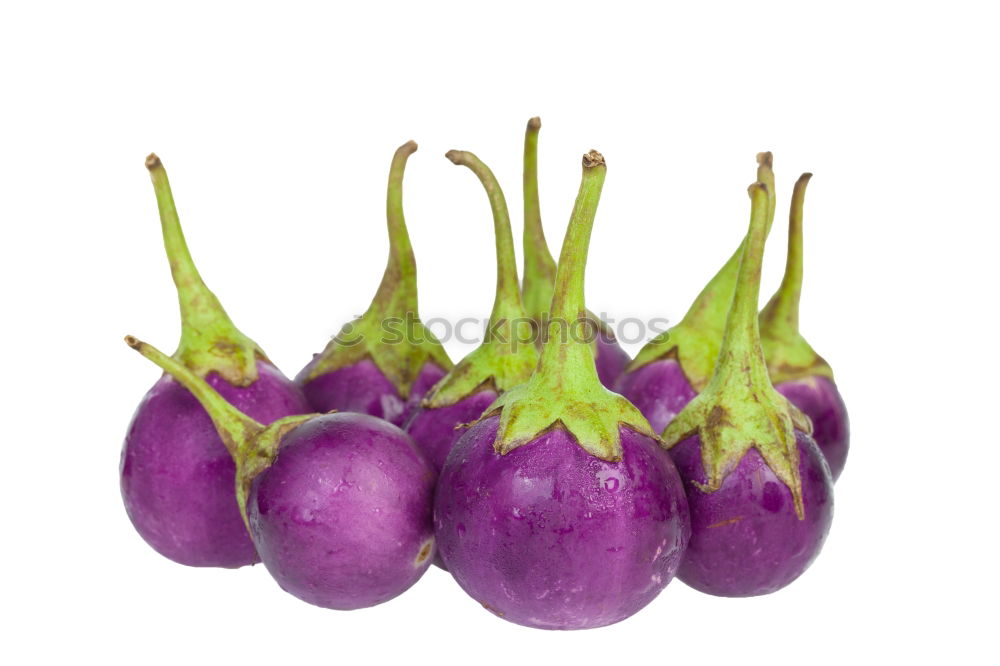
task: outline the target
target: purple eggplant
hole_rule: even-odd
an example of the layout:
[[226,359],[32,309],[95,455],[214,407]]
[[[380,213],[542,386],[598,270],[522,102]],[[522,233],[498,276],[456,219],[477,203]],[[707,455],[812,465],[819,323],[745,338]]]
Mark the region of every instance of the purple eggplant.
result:
[[[192,566],[239,567],[259,561],[244,527],[233,492],[236,468],[208,415],[188,391],[168,376],[161,377],[150,389],[138,407],[129,426],[122,451],[120,469],[121,491],[127,512],[138,533],[157,551],[173,561]],[[192,260],[182,232],[167,175],[159,159],[153,154],[146,161],[157,198],[164,242],[180,304],[182,333],[174,359],[213,386],[225,399],[265,425],[286,416],[310,412],[301,391],[272,364],[258,345],[237,329],[214,294],[205,285]]]
[[[648,342],[629,365],[617,385],[617,389],[639,408],[657,432],[661,432],[688,402],[707,385],[719,354],[727,312],[732,302],[742,250],[742,244],[703,289],[680,322]],[[757,180],[768,185],[768,232],[773,219],[775,203],[771,152],[757,154]]]
[[626,618],[643,608],[670,582],[679,566],[689,534],[689,517],[683,486],[670,457],[659,446],[655,434],[635,406],[600,384],[591,344],[570,333],[569,327],[589,325],[583,286],[587,250],[606,169],[601,154],[593,150],[583,157],[583,179],[560,256],[547,330],[538,367],[527,382],[506,391],[456,443],[441,470],[435,503],[435,533],[443,560],[460,586],[487,609],[510,622],[544,629],[579,629],[608,625]]
[[395,152],[390,171],[387,198],[387,214],[390,245],[389,260],[380,286],[369,308],[360,318],[345,325],[320,354],[316,355],[296,377],[313,409],[318,412],[336,410],[371,414],[399,426],[417,409],[424,394],[453,367],[440,341],[423,324],[418,316],[415,259],[406,228],[402,205],[402,182],[407,159],[418,147],[411,140]]
[[785,271],[781,285],[760,314],[760,334],[770,376],[775,388],[812,419],[814,439],[828,461],[834,480],[839,477],[846,463],[849,445],[849,423],[845,404],[834,381],[832,369],[826,361],[816,353],[799,332],[799,309],[803,272],[803,207],[806,188],[812,174],[802,174],[795,186],[789,219],[788,251]]
[[686,584],[712,595],[737,597],[767,594],[780,589],[800,576],[820,552],[833,518],[833,482],[827,462],[810,436],[811,420],[771,386],[761,344],[757,313],[761,268],[770,207],[767,184],[759,182],[750,187],[752,206],[751,220],[738,269],[735,292],[724,327],[719,356],[709,383],[668,425],[662,435],[686,486],[691,518],[691,538],[678,575]]
[[426,570],[435,554],[431,512],[436,472],[410,438],[396,426],[372,416],[356,413],[307,414],[283,418],[265,426],[232,406],[204,380],[154,347],[129,336],[125,342],[155,363],[195,396],[207,411],[236,467],[235,481],[230,490],[264,566],[284,590],[309,603],[330,609],[349,610],[371,606],[390,600],[412,586]]
[[[548,310],[552,300],[556,270],[556,264],[548,248],[541,221],[538,182],[537,152],[538,136],[541,126],[540,118],[534,117],[528,121],[525,135],[523,173],[524,220],[523,243],[525,267],[522,282],[522,289],[525,307],[530,317],[535,323],[537,331],[546,331]],[[615,391],[615,386],[631,359],[617,341],[611,326],[589,311],[590,330],[586,333],[594,338],[594,350],[599,378],[606,387]]]
[[476,421],[501,393],[526,381],[537,364],[538,354],[532,339],[532,328],[521,301],[510,220],[503,193],[492,171],[473,154],[465,151],[449,151],[446,156],[454,163],[470,168],[482,183],[488,196],[493,214],[497,263],[497,277],[495,299],[483,344],[457,364],[425,397],[422,408],[411,417],[405,428],[423,450],[436,469],[440,469],[454,443],[461,434],[460,426]]

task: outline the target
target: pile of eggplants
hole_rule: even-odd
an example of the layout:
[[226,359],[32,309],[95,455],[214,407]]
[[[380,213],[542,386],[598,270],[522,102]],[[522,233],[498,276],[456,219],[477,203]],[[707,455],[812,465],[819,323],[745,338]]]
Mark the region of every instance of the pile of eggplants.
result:
[[[164,245],[181,307],[181,341],[172,356],[130,335],[125,342],[164,371],[141,401],[127,430],[119,471],[126,512],[140,536],[161,555],[188,566],[235,568],[260,562],[285,591],[316,606],[340,610],[369,607],[395,598],[416,583],[433,562],[447,570],[468,594],[493,614],[517,624],[544,629],[584,629],[620,622],[647,606],[674,578],[714,596],[741,597],[774,593],[799,577],[819,554],[833,519],[833,486],[847,459],[848,417],[830,367],[798,332],[803,269],[803,208],[809,173],[796,181],[790,205],[786,269],[780,288],[758,312],[762,261],[777,206],[771,153],[759,153],[746,234],[682,319],[629,359],[608,325],[586,309],[584,282],[589,243],[607,170],[604,156],[593,150],[583,156],[580,186],[557,262],[549,252],[541,223],[537,166],[540,120],[532,118],[524,136],[523,274],[518,274],[511,220],[504,193],[491,169],[471,151],[448,151],[448,160],[471,171],[485,192],[494,225],[496,289],[483,343],[455,364],[418,314],[415,258],[403,213],[403,179],[415,142],[402,145],[391,160],[387,196],[389,257],[381,283],[367,311],[340,331],[291,381],[277,369],[257,343],[240,331],[203,281],[188,251],[164,166],[154,154],[146,160],[156,195]],[[385,336],[388,321],[406,322],[406,336]],[[452,186],[472,186],[467,175]]]

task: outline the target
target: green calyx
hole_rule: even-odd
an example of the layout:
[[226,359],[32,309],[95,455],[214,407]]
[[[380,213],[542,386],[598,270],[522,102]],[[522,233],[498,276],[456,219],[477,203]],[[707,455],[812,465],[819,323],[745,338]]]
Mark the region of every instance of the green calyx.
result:
[[154,347],[131,336],[125,336],[125,342],[170,375],[195,396],[211,418],[223,442],[236,464],[236,499],[245,524],[249,530],[246,508],[249,491],[254,478],[271,465],[276,455],[282,439],[287,433],[316,415],[296,415],[283,418],[265,426],[238,410],[228,402],[200,376],[175,359],[168,356]]
[[369,358],[391,382],[402,398],[406,398],[424,365],[430,361],[448,371],[453,366],[440,342],[423,324],[418,315],[415,259],[405,223],[402,204],[402,182],[407,159],[417,148],[417,143],[410,141],[396,150],[390,170],[387,198],[387,213],[390,250],[388,263],[380,286],[369,308],[361,317],[347,324],[329,343],[314,363],[307,379],[312,379]]
[[803,209],[805,193],[811,174],[805,173],[799,178],[794,187],[789,217],[788,248],[785,272],[780,286],[759,315],[761,340],[771,379],[774,383],[820,375],[833,380],[833,371],[823,358],[815,352],[799,331],[799,309],[803,272]]
[[719,357],[713,374],[707,385],[664,430],[662,437],[667,449],[695,433],[700,436],[702,460],[707,482],[700,488],[708,493],[717,490],[750,448],[756,448],[777,477],[791,490],[799,519],[804,517],[798,450],[794,429],[811,432],[810,420],[773,388],[767,370],[761,345],[757,313],[761,270],[770,206],[767,184],[757,182],[749,188],[752,204],[750,228],[743,245],[744,249],[738,268],[738,281],[724,328]]
[[587,315],[584,300],[584,274],[590,238],[606,171],[604,159],[600,153],[592,151],[583,157],[583,177],[561,252],[555,283],[548,328],[538,366],[528,381],[503,393],[484,414],[484,418],[499,413],[500,421],[494,448],[500,455],[505,454],[533,440],[551,428],[562,427],[591,455],[609,461],[621,461],[620,427],[624,426],[655,439],[656,435],[640,412],[626,399],[604,388],[598,378],[592,349],[588,341],[594,334],[594,323]]
[[449,151],[446,155],[454,164],[469,167],[481,181],[488,195],[493,215],[496,243],[497,277],[495,300],[484,343],[457,364],[428,394],[423,405],[434,408],[454,404],[477,391],[488,388],[500,393],[527,381],[538,362],[538,352],[532,340],[532,325],[525,312],[518,283],[516,261],[509,214],[503,193],[492,171],[472,153],[461,151]]
[[[695,390],[701,391],[711,378],[720,350],[726,319],[736,286],[740,262],[745,247],[743,243],[703,289],[681,321],[670,329],[650,340],[640,351],[626,369],[632,371],[650,363],[665,358],[675,358],[689,382]],[[774,182],[771,152],[757,154],[757,180],[767,187],[767,221],[765,235],[769,232],[774,216],[775,205]]]
[[215,371],[233,386],[248,386],[258,379],[256,359],[267,360],[265,354],[256,343],[236,328],[217,298],[204,283],[190,255],[180,224],[167,174],[160,160],[155,154],[151,154],[146,160],[156,195],[165,247],[178,296],[181,314],[181,341],[173,357],[201,378]]

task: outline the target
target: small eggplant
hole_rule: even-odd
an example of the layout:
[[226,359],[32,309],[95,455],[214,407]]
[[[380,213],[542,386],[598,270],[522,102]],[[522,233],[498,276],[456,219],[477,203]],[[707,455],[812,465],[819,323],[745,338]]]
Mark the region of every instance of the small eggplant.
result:
[[781,285],[760,314],[760,334],[770,377],[777,390],[812,419],[813,437],[829,463],[834,480],[838,479],[845,466],[849,447],[849,424],[846,406],[834,381],[833,372],[828,363],[816,353],[799,332],[799,304],[801,293],[803,270],[803,207],[805,191],[812,174],[802,174],[795,186],[789,220],[788,250],[785,271]]
[[246,528],[267,570],[285,591],[313,605],[344,611],[372,606],[393,599],[414,584],[425,572],[435,552],[431,516],[436,472],[405,432],[382,419],[358,413],[311,414],[285,417],[265,426],[236,409],[200,377],[150,345],[128,335],[127,344],[160,367],[193,394],[207,411],[236,466],[235,484],[230,488]]
[[527,382],[505,392],[455,444],[441,472],[435,502],[435,532],[442,558],[461,587],[488,610],[511,622],[544,629],[580,629],[614,624],[641,610],[671,581],[680,563],[689,534],[687,501],[677,471],[642,414],[628,401],[604,387],[598,377],[592,346],[573,331],[593,324],[584,306],[584,275],[588,246],[607,167],[601,154],[593,150],[583,157],[583,179],[560,255],[549,322],[538,367]]
[[757,313],[761,268],[770,206],[766,184],[758,182],[750,187],[752,210],[749,232],[743,244],[735,293],[725,324],[719,356],[708,385],[669,423],[662,435],[686,487],[691,519],[691,538],[678,575],[688,585],[712,595],[734,597],[768,594],[784,587],[801,575],[819,553],[831,524],[833,512],[833,482],[827,462],[810,435],[810,419],[773,388],[769,378],[760,339]]
[[493,215],[496,248],[497,276],[495,299],[484,343],[455,366],[424,398],[423,405],[410,419],[405,429],[414,439],[437,469],[441,468],[454,443],[462,433],[460,426],[477,420],[486,408],[493,404],[499,394],[526,381],[537,364],[538,354],[532,339],[531,324],[523,307],[517,277],[517,271],[510,220],[503,193],[492,171],[473,154],[465,151],[449,151],[446,156],[454,163],[470,168],[480,180],[488,195]]
[[[138,533],[161,555],[184,565],[235,568],[259,561],[242,522],[233,492],[235,466],[207,413],[182,385],[164,374],[146,394],[131,420],[123,447],[120,466],[121,491],[127,512]],[[182,338],[173,358],[215,388],[226,400],[261,423],[270,423],[280,418],[310,411],[301,391],[272,364],[258,345],[237,329],[214,294],[207,288],[192,260],[182,232],[166,172],[156,154],[146,160],[158,202],[163,238],[180,304]]]
[[402,180],[407,159],[418,147],[411,140],[396,151],[391,165],[387,197],[387,213],[390,248],[389,260],[380,286],[367,311],[360,318],[345,325],[320,354],[316,355],[296,377],[313,409],[319,413],[334,410],[367,413],[401,426],[418,407],[425,393],[453,367],[440,341],[422,323],[418,314],[415,260],[405,223],[402,204]]

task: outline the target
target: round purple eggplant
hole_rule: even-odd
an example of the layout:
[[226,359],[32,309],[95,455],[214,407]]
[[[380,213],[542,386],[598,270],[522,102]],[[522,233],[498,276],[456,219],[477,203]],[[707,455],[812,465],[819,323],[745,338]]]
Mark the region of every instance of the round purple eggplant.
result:
[[652,601],[679,568],[687,537],[687,507],[676,468],[651,436],[623,427],[619,430],[621,457],[617,462],[604,460],[587,453],[565,429],[554,429],[502,456],[494,450],[500,418],[493,416],[475,425],[459,440],[441,476],[436,515],[438,545],[458,582],[472,597],[503,618],[519,624],[546,629],[576,629],[609,625],[631,616]]
[[[146,395],[136,412],[128,429],[121,459],[121,488],[128,514],[138,532],[158,552],[174,561],[191,566],[239,567],[259,561],[240,515],[234,494],[235,466],[207,414],[194,397],[171,377],[163,375]],[[262,423],[269,423],[285,416],[309,412],[296,388],[272,365],[260,360],[257,365],[258,379],[247,387],[233,386],[215,372],[205,378],[227,401]]]
[[[617,385],[617,389],[640,409],[659,433],[693,397],[706,386],[711,377],[719,352],[727,315],[735,290],[742,249],[742,244],[703,289],[680,322],[648,342],[629,365]],[[757,179],[768,187],[768,232],[774,215],[774,181],[771,152],[757,154]]]
[[402,204],[402,182],[407,159],[418,147],[412,140],[396,150],[390,170],[387,197],[387,215],[390,244],[389,260],[379,289],[365,314],[344,326],[320,354],[315,355],[296,377],[313,409],[319,413],[333,410],[365,413],[382,418],[398,426],[402,426],[418,407],[424,394],[453,367],[440,341],[422,323],[418,314],[415,259],[405,223]]
[[465,432],[449,454],[439,478],[434,510],[435,530],[443,561],[462,588],[489,611],[511,622],[544,629],[581,629],[607,625],[627,618],[647,605],[676,575],[689,535],[689,517],[683,486],[673,464],[638,409],[601,385],[591,345],[565,328],[589,325],[582,289],[587,250],[606,169],[601,153],[592,151],[583,157],[583,178],[560,257],[547,330],[538,366],[528,381],[503,393],[480,421]]
[[355,413],[310,414],[286,417],[265,426],[236,409],[204,380],[146,343],[127,336],[126,342],[184,386],[204,406],[235,464],[236,475],[231,491],[260,560],[283,589],[306,602],[326,608],[348,610],[375,605],[393,599],[414,584],[424,574],[434,555],[432,508],[436,472],[410,438],[400,428],[373,416]]
[[795,431],[799,464],[798,473],[802,483],[803,520],[796,514],[795,499],[789,489],[773,471],[756,449],[749,449],[715,491],[706,494],[702,490],[709,482],[702,463],[701,441],[697,436],[686,439],[670,451],[678,471],[686,481],[690,504],[692,537],[678,575],[686,584],[708,594],[730,597],[754,596],[773,592],[791,583],[809,566],[818,553],[830,528],[833,500],[829,472],[815,442],[803,432]]
[[422,576],[433,554],[432,503],[436,473],[402,430],[373,416],[346,412],[318,416],[294,429],[284,437],[273,464],[252,481],[247,506],[250,529],[264,565],[283,589],[304,601],[326,608],[348,610],[372,606],[392,599],[413,585]]
[[[235,468],[231,458],[206,412],[188,391],[166,375],[149,390],[136,411],[127,432],[121,456],[120,471],[121,490],[127,513],[139,534],[160,554],[183,565],[233,568],[255,563],[258,559],[240,516],[234,494]],[[155,154],[146,160],[157,198],[164,242],[180,303],[182,328],[181,341],[174,358],[200,377],[204,377],[224,398],[262,423],[310,411],[299,389],[268,361],[260,347],[237,329],[213,293],[206,287],[192,260],[182,232],[166,172]]]
[[480,180],[488,196],[494,220],[497,278],[494,305],[490,317],[484,342],[455,366],[425,397],[422,408],[412,417],[405,428],[414,438],[437,469],[441,468],[453,444],[461,434],[459,427],[477,420],[502,392],[527,380],[537,364],[538,354],[532,339],[532,328],[523,306],[519,287],[510,220],[504,195],[492,171],[471,152],[452,150],[445,155],[455,164],[468,167]]
[[[534,117],[528,121],[525,136],[523,170],[524,219],[523,244],[525,266],[522,282],[522,291],[525,308],[539,333],[546,331],[549,308],[552,301],[556,269],[556,264],[548,248],[541,221],[538,179],[538,137],[541,127],[540,118]],[[588,311],[589,326],[586,336],[594,338],[594,351],[597,370],[601,383],[613,391],[631,359],[617,341],[611,326],[592,313]],[[535,337],[540,343],[542,334]]]
[[833,372],[828,363],[816,353],[799,332],[799,310],[803,273],[803,210],[805,191],[812,174],[805,173],[801,176],[795,185],[789,219],[788,249],[785,271],[781,285],[760,314],[761,339],[770,376],[777,390],[811,418],[813,425],[813,437],[829,463],[834,480],[839,477],[846,463],[849,445],[849,422],[845,404],[834,381]]
[[769,207],[766,184],[758,182],[750,187],[752,210],[749,232],[745,239],[735,292],[723,332],[720,353],[709,383],[668,425],[662,435],[686,487],[691,517],[691,539],[678,575],[693,588],[718,596],[751,596],[772,593],[798,578],[818,555],[831,524],[833,509],[833,483],[829,467],[810,436],[811,420],[772,387],[760,340],[757,305]]

